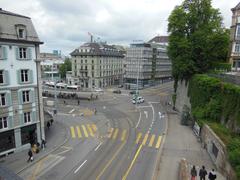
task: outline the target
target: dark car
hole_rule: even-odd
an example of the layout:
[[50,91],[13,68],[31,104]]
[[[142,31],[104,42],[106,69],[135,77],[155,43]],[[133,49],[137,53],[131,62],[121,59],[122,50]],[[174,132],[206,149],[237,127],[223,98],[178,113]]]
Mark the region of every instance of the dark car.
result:
[[131,91],[128,93],[133,95],[137,93],[136,92],[135,89],[134,91]]
[[121,94],[121,90],[114,90],[113,93],[117,94]]

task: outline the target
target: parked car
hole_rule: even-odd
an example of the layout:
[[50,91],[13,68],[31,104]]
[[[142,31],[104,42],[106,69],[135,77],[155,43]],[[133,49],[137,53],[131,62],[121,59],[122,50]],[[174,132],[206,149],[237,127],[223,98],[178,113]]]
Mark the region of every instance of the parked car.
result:
[[113,90],[113,93],[117,94],[121,94],[121,90]]
[[118,85],[118,88],[123,88],[123,85]]

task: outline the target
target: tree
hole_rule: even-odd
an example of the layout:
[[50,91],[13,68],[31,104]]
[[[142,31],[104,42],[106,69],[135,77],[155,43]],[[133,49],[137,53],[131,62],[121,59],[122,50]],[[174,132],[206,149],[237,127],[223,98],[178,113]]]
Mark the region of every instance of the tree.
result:
[[64,62],[64,64],[60,65],[59,71],[61,78],[66,78],[66,73],[67,71],[71,71],[72,68],[71,61],[69,58],[66,58]]
[[227,57],[229,45],[229,31],[225,30],[222,26],[222,18],[218,9],[214,9],[211,4],[211,0],[185,0],[180,6],[176,6],[169,17],[168,31],[170,34],[169,39],[168,54],[172,62],[173,69],[172,73],[175,80],[184,79],[188,80],[193,74],[198,73],[203,73],[208,71],[212,66],[213,62],[222,62],[227,60]]

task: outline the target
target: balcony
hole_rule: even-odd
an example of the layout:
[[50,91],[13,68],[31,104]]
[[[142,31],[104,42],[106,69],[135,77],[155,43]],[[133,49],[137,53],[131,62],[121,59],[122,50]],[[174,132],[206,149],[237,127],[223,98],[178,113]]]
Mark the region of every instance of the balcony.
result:
[[80,69],[79,72],[88,72],[88,70],[86,69]]
[[240,52],[232,52],[231,56],[234,57],[240,57]]

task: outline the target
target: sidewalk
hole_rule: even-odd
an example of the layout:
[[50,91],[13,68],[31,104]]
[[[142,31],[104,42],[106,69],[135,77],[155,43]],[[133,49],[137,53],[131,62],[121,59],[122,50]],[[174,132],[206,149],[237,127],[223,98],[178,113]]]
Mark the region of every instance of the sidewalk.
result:
[[[199,167],[200,169],[203,164],[208,172],[213,168],[215,169],[214,165],[211,160],[205,149],[203,149],[192,131],[188,126],[184,126],[180,125],[180,116],[177,114],[169,114],[168,127],[168,132],[166,136],[165,142],[163,145],[163,150],[161,155],[160,166],[160,170],[158,176],[158,180],[178,180],[179,167],[179,163],[182,158],[185,158],[189,164],[197,166],[197,174],[199,171]],[[226,180],[221,175],[217,174],[217,180]]]
[[39,150],[41,151],[37,154],[33,154],[34,158],[34,162],[27,162],[28,156],[28,149],[20,152],[15,153],[0,159],[0,165],[4,166],[8,168],[17,174],[36,163],[40,160],[65,143],[68,138],[68,135],[66,130],[64,126],[59,122],[55,121],[52,125],[49,130],[47,128],[45,132],[46,138],[46,148],[43,150]]

